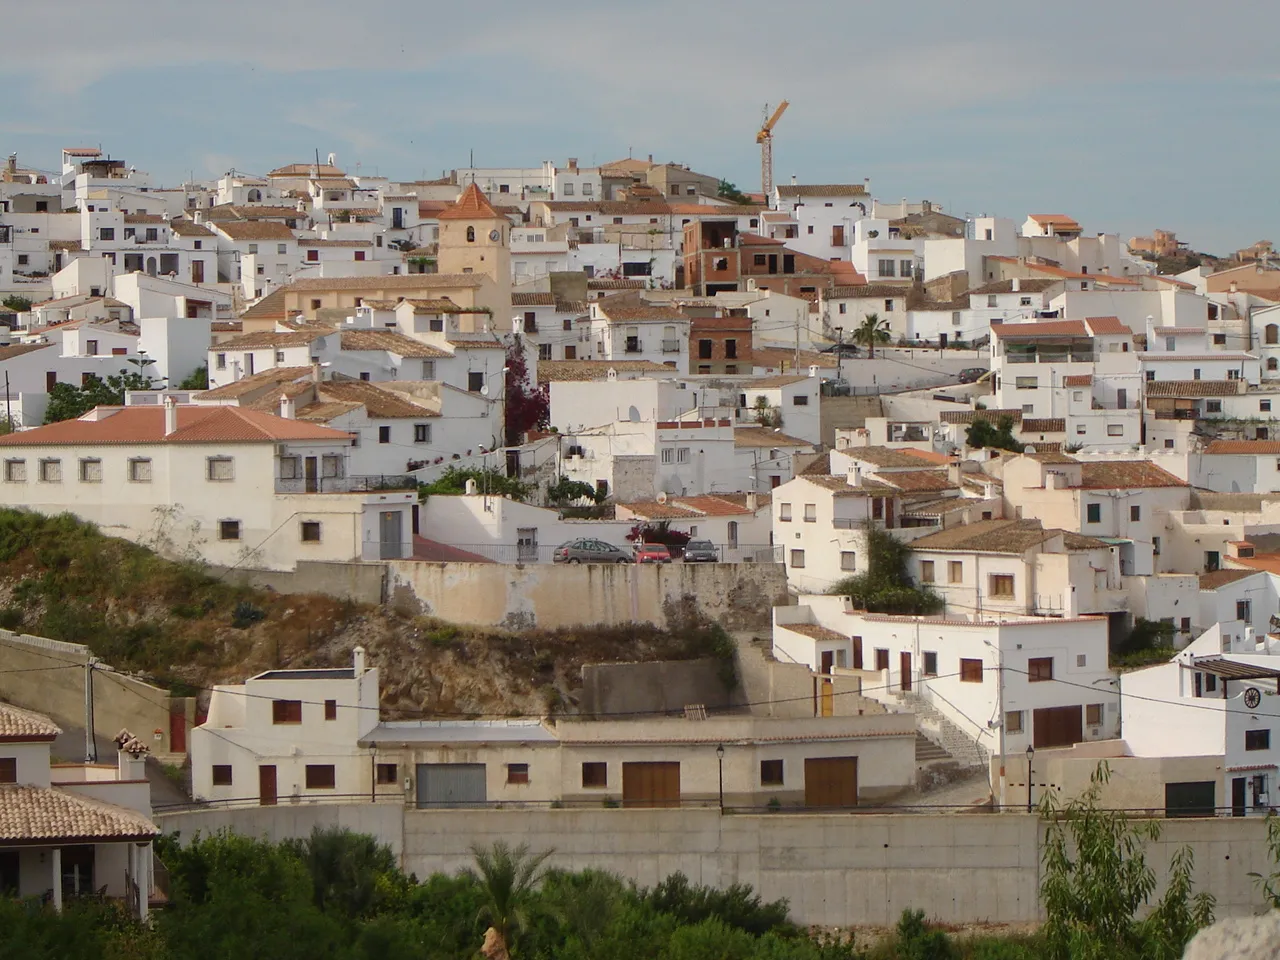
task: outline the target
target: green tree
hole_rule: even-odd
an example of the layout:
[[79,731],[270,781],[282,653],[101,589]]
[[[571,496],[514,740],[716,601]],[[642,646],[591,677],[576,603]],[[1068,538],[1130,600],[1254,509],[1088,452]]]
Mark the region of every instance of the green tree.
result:
[[716,195],[730,203],[744,205],[751,203],[751,198],[741,192],[732,182],[723,179],[719,181]]
[[1041,893],[1047,919],[1043,929],[1046,953],[1053,960],[1176,960],[1195,931],[1213,922],[1214,897],[1206,893],[1192,894],[1193,852],[1185,846],[1173,854],[1166,893],[1143,919],[1137,919],[1138,910],[1149,901],[1157,885],[1155,872],[1146,862],[1145,845],[1159,839],[1161,831],[1158,821],[1131,821],[1121,812],[1100,807],[1101,788],[1110,780],[1109,766],[1103,761],[1091,777],[1091,785],[1082,795],[1063,804],[1052,792],[1047,792],[1039,809],[1046,822]]
[[187,390],[205,390],[209,388],[208,375],[208,370],[206,365],[200,365],[178,384],[178,389]]
[[109,375],[105,381],[94,374],[86,374],[82,386],[61,382],[55,383],[49,391],[49,399],[45,417],[46,424],[77,418],[98,406],[119,406],[124,404],[126,391],[155,389],[155,381],[144,373],[121,371],[117,374]]
[[0,301],[0,305],[7,309],[16,313],[21,313],[29,311],[32,306],[32,302],[29,298],[18,295],[10,295]]
[[509,478],[495,468],[482,469],[473,467],[461,468],[450,466],[436,480],[419,488],[419,496],[424,499],[431,495],[460,495],[466,493],[466,480],[475,480],[478,492],[485,493],[495,496],[507,496],[519,500],[526,500],[532,492],[532,486],[515,478]]
[[483,900],[477,919],[492,927],[505,948],[514,953],[518,937],[528,927],[530,920],[530,906],[542,876],[542,867],[554,850],[533,854],[527,844],[512,847],[500,840],[489,850],[474,844],[471,849],[475,862],[475,875],[483,893]]
[[916,585],[906,569],[911,548],[884,530],[869,521],[862,527],[869,567],[865,572],[840,580],[828,590],[828,594],[849,596],[857,608],[873,612],[912,615],[925,615],[938,612],[943,608],[943,599],[928,588]]
[[975,418],[966,431],[966,444],[970,447],[976,449],[996,448],[1021,453],[1026,445],[1015,438],[1012,433],[1013,419],[1008,415],[1000,417],[995,426],[987,417]]
[[860,325],[854,329],[851,338],[854,342],[867,346],[869,358],[874,358],[874,351],[876,343],[884,343],[890,341],[890,328],[888,320],[881,320],[875,312],[866,315]]
[[549,484],[546,491],[548,501],[552,504],[559,506],[586,499],[599,503],[603,499],[598,488],[582,481],[573,480],[565,476],[560,476],[555,484]]
[[[1280,869],[1276,869],[1265,876],[1256,872],[1249,873],[1272,908],[1280,910]],[[1266,817],[1267,845],[1273,864],[1280,865],[1280,818],[1273,808]]]
[[381,879],[397,872],[395,858],[389,847],[377,843],[373,837],[343,829],[314,827],[310,837],[298,844],[298,852],[311,876],[316,906],[322,910],[338,909],[346,916],[354,919],[368,914],[373,910]]

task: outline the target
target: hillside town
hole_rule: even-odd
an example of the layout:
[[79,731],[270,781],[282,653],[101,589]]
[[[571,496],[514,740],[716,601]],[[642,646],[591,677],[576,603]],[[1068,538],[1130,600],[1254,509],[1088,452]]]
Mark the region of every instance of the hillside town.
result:
[[[492,700],[467,700],[442,673],[365,641],[282,650],[250,593],[238,594],[234,628],[258,630],[272,661],[228,656],[214,682],[171,685],[106,655],[85,625],[59,632],[21,606],[35,587],[4,587],[0,701],[0,890],[63,901],[96,890],[144,919],[170,896],[154,848],[163,832],[227,828],[283,836],[262,817],[287,806],[308,830],[339,806],[373,833],[392,811],[405,870],[459,866],[474,820],[448,839],[442,817],[500,810],[514,839],[544,834],[588,865],[630,870],[570,827],[516,817],[609,810],[642,818],[667,807],[703,814],[846,813],[947,825],[980,812],[992,831],[1094,789],[1105,808],[1156,819],[1270,822],[1280,804],[1280,642],[1280,258],[1266,240],[1219,258],[1195,254],[1168,229],[1127,238],[1059,211],[957,216],[936,200],[893,197],[910,185],[772,176],[771,139],[786,102],[760,128],[765,177],[756,192],[688,162],[639,153],[597,165],[562,157],[530,167],[457,167],[432,180],[371,175],[334,153],[283,157],[273,170],[163,185],[127,143],[8,158],[0,172],[0,505],[9,513],[79,522],[223,584],[415,617],[437,650],[456,650],[456,630],[491,630],[541,664],[533,681],[496,678]],[[533,635],[599,627],[697,633],[697,656],[590,662],[561,676]],[[919,894],[919,907],[949,922],[1037,920],[1039,907],[1009,879]],[[896,921],[874,895],[816,893],[759,865],[752,875],[812,924]],[[1215,895],[1226,912],[1243,912],[1253,892],[1243,873]],[[117,732],[115,763],[99,764],[95,738]]]

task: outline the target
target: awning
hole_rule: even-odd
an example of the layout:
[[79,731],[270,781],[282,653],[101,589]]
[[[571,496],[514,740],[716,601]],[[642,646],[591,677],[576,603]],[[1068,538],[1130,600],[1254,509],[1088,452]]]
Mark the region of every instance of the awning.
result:
[[1192,658],[1190,668],[1231,680],[1280,679],[1280,669],[1260,665],[1244,663],[1219,657]]

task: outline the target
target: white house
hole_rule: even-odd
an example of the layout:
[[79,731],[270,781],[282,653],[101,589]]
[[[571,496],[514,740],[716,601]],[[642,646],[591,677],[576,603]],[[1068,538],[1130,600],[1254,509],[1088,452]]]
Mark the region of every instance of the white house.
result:
[[671,529],[687,534],[692,539],[711,541],[717,548],[721,562],[736,562],[744,559],[769,561],[773,559],[770,497],[754,493],[718,493],[713,495],[685,497],[668,497],[661,501],[618,503],[616,509],[617,520],[651,524],[666,523]]
[[355,647],[351,668],[271,669],[240,683],[214,686],[206,721],[191,731],[190,750],[193,798],[208,801],[255,801],[263,806],[300,802],[373,800],[379,772],[358,742],[379,724],[379,685],[377,668],[366,667],[364,648]]
[[570,520],[562,518],[556,509],[532,505],[477,489],[475,493],[454,496],[432,495],[421,504],[419,530],[425,538],[501,563],[551,563],[553,550],[561,543],[581,537],[600,539],[626,549],[625,537],[633,524],[620,517],[617,521]]
[[670,366],[680,373],[688,374],[688,345],[691,319],[680,311],[664,305],[646,303],[639,293],[625,293],[592,301],[589,316],[578,324],[582,340],[579,356],[605,360],[645,360]]
[[775,185],[771,205],[775,210],[788,213],[794,222],[794,233],[789,236],[791,249],[825,260],[849,259],[855,223],[868,216],[869,194],[866,184],[792,184]]

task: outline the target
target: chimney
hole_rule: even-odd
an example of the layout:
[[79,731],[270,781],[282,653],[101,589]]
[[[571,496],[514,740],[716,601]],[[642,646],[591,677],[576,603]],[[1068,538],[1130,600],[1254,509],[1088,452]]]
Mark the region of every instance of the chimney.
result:
[[1075,586],[1073,585],[1068,587],[1064,599],[1065,603],[1064,608],[1064,617],[1068,619],[1076,618],[1078,615],[1078,600]]
[[476,496],[478,487],[475,479],[468,479],[465,484],[465,494],[468,496]]
[[121,781],[147,781],[145,759],[149,751],[148,746],[126,729],[122,729],[113,740],[118,747],[117,766],[117,779]]
[[1013,292],[1020,292],[1020,278],[1014,277],[1011,282],[1012,285],[1011,288]]
[[164,402],[164,415],[165,419],[164,430],[164,436],[168,437],[177,431],[178,425],[177,404],[175,398],[168,396]]
[[313,383],[321,383],[321,365],[319,361],[313,361],[311,364],[311,379]]
[[648,155],[648,161],[651,165],[654,161],[653,160],[653,154],[651,153],[649,154]]
[[797,179],[796,175],[793,174],[791,177],[791,185],[796,187],[797,183]]
[[291,420],[296,418],[295,411],[295,405],[292,399],[286,394],[282,393],[279,402],[279,417]]
[[1231,281],[1229,285],[1229,292],[1233,294],[1238,292],[1238,281]]
[[578,168],[578,162],[577,158],[568,158],[567,163],[569,171],[573,172],[577,172]]
[[757,493],[753,492],[749,492],[746,496],[746,509],[754,514],[759,508],[759,497]]
[[363,676],[367,669],[366,664],[366,652],[364,647],[360,646],[356,646],[353,650],[353,671],[356,678]]
[[860,464],[854,463],[850,468],[847,478],[850,485],[855,486],[860,486],[862,481],[862,472]]

